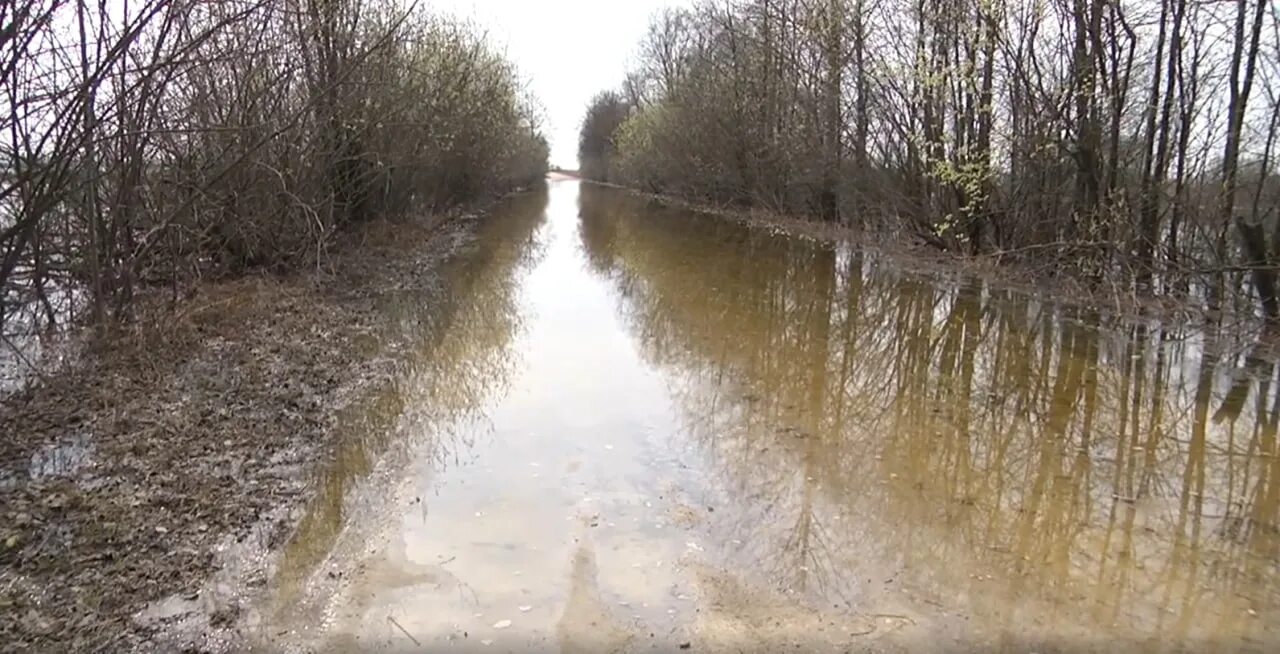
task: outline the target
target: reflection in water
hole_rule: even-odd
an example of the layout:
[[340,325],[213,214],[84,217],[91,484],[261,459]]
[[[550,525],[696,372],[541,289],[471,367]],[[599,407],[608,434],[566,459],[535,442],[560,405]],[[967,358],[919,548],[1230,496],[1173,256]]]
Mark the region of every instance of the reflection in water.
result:
[[71,479],[82,485],[90,486],[97,485],[97,480],[83,472],[95,466],[93,442],[88,433],[81,431],[72,434],[55,443],[47,444],[31,453],[24,479],[18,471],[0,473],[0,489],[13,488],[29,480],[40,481],[58,477]]
[[473,248],[456,259],[440,294],[387,296],[388,344],[413,334],[399,379],[343,419],[350,434],[300,532],[288,549],[261,639],[263,650],[326,651],[483,646],[489,651],[666,651],[891,650],[1263,649],[1279,640],[1277,421],[1276,365],[1261,356],[1205,355],[1227,349],[1198,335],[1152,325],[1108,324],[1092,311],[1067,309],[962,278],[931,278],[904,272],[874,254],[665,209],[615,191],[560,180],[487,222]]
[[727,553],[786,590],[824,601],[857,604],[893,585],[923,603],[968,614],[965,639],[1035,641],[1068,638],[1184,641],[1239,647],[1271,642],[1280,593],[1276,564],[1280,469],[1275,449],[1280,397],[1271,386],[1278,370],[1270,361],[1209,356],[1213,348],[1196,335],[1141,325],[1098,329],[1099,317],[1087,310],[1069,310],[969,280],[930,279],[900,271],[870,254],[654,206],[607,189],[582,188],[580,236],[592,269],[617,285],[630,328],[648,360],[663,370],[679,403],[685,430],[709,457],[711,494],[739,507],[715,515]]
[[[301,590],[300,584],[331,551],[351,509],[358,507],[359,497],[353,497],[353,488],[369,475],[377,461],[387,456],[394,435],[408,435],[413,443],[425,446],[430,458],[440,466],[467,448],[474,431],[456,427],[478,418],[474,413],[488,397],[501,392],[514,366],[508,346],[521,327],[515,304],[519,275],[535,261],[540,250],[534,239],[547,199],[545,188],[512,197],[486,217],[473,244],[446,263],[441,274],[443,292],[427,289],[398,292],[379,298],[380,311],[386,318],[384,333],[376,335],[374,348],[398,347],[402,371],[364,401],[352,403],[339,417],[339,431],[344,434],[329,466],[320,471],[318,493],[283,555],[278,577],[280,606],[289,606]],[[438,433],[437,428],[455,427],[451,433]],[[413,454],[423,456],[421,447]]]

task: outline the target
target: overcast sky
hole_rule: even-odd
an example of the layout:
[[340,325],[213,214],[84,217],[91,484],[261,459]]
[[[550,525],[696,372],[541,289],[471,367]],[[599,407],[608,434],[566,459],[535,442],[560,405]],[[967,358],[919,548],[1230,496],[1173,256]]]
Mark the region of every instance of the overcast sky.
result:
[[618,86],[647,27],[650,16],[662,7],[686,4],[683,0],[432,0],[429,5],[433,10],[471,18],[488,28],[495,42],[503,46],[528,80],[531,90],[544,107],[547,122],[546,131],[552,147],[552,164],[576,168],[577,130],[588,100],[598,91]]

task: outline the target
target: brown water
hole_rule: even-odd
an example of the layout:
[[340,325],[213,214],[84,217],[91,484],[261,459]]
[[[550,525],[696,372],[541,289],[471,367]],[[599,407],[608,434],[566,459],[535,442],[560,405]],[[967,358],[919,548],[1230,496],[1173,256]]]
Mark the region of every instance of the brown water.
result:
[[1268,650],[1280,643],[1278,398],[1275,366],[1257,358],[1224,355],[1230,345],[1189,331],[1121,323],[964,279],[914,275],[868,253],[661,208],[611,190],[554,180],[547,191],[520,197],[486,223],[475,245],[452,265],[445,306],[423,306],[410,297],[386,299],[389,329],[414,334],[402,380],[344,418],[352,437],[322,481],[322,493],[286,554],[261,617],[260,648],[329,651],[655,651],[1105,650]]

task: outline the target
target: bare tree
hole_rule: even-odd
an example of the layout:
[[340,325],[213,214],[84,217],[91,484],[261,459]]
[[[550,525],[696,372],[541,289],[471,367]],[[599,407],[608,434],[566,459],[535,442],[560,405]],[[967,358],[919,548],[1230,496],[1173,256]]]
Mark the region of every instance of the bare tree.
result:
[[[612,136],[611,180],[709,203],[751,205],[911,234],[936,247],[1012,260],[1144,292],[1186,294],[1210,307],[1247,306],[1241,271],[1250,271],[1264,315],[1280,317],[1280,302],[1273,298],[1280,248],[1267,234],[1279,198],[1259,190],[1274,185],[1275,108],[1280,95],[1280,19],[1264,0],[1201,4],[1179,0],[875,0],[735,0],[704,3],[658,16],[641,46],[639,63],[626,79],[633,108]],[[1233,223],[1242,239],[1227,239]]]
[[[204,275],[234,274],[251,267],[282,268],[317,259],[345,226],[379,215],[436,209],[532,182],[546,170],[547,145],[540,134],[538,117],[513,66],[468,24],[431,16],[400,0],[234,0],[212,3],[189,0],[134,0],[123,3],[91,3],[86,0],[21,0],[0,6],[0,90],[9,105],[0,122],[0,319],[28,326],[70,318],[83,307],[97,325],[127,317],[137,286],[163,283],[178,286]],[[49,288],[64,289],[62,307],[51,302]]]

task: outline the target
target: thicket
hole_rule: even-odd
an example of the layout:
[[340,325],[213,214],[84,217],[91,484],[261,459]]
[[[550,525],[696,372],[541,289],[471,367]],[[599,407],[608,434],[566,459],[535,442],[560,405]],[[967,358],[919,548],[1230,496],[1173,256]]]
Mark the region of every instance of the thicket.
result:
[[78,309],[95,322],[126,318],[138,289],[153,284],[181,285],[203,276],[236,274],[250,268],[285,268],[316,261],[344,227],[378,216],[439,209],[532,182],[545,174],[548,151],[535,110],[513,65],[471,25],[429,14],[401,0],[19,0],[0,4],[0,88],[8,110],[0,114],[0,325],[15,329],[68,320]]
[[1275,160],[1280,113],[1280,6],[1266,0],[1116,0],[710,0],[657,14],[622,85],[596,96],[582,125],[580,167],[590,177],[702,202],[756,207],[842,222],[868,230],[904,232],[945,250],[997,255],[1136,292],[1181,295],[1215,309],[1255,310],[1280,318],[1276,276],[1280,261],[1280,188]]

